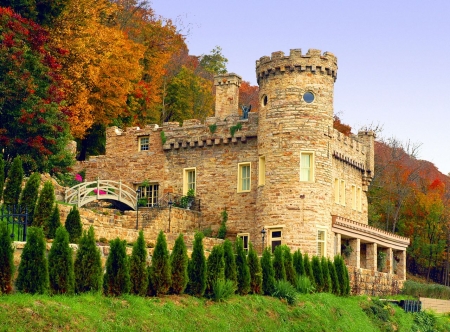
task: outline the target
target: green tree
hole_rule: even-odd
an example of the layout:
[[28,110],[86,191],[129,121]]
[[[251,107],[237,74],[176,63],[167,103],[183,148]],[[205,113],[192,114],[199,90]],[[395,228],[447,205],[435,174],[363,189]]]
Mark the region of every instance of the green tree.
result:
[[171,284],[171,275],[169,253],[167,247],[166,239],[163,231],[160,231],[156,243],[152,258],[153,276],[154,277],[153,282],[155,286],[155,291],[157,296],[167,294],[170,288]]
[[172,285],[172,291],[176,294],[182,294],[187,286],[188,280],[188,276],[187,269],[189,260],[188,258],[186,245],[185,245],[183,236],[181,233],[176,240],[171,255],[171,259]]
[[0,154],[0,201],[2,201],[3,195],[3,191],[5,183],[5,162],[3,158],[3,154],[1,152]]
[[336,295],[340,295],[340,290],[338,278],[335,267],[334,263],[329,259],[327,259],[328,267],[331,280],[332,284],[332,293]]
[[36,172],[31,175],[27,181],[23,190],[20,197],[20,206],[25,207],[28,213],[28,224],[31,225],[33,224],[33,217],[36,204],[39,195],[39,191],[40,179],[41,177],[39,173]]
[[332,282],[330,273],[328,265],[328,261],[326,257],[322,256],[321,259],[321,266],[324,284],[323,285],[323,291],[326,292],[332,292]]
[[13,248],[11,239],[6,222],[0,221],[0,294],[9,294],[12,290],[12,279],[14,271],[13,254],[14,249]]
[[347,295],[349,290],[348,288],[347,290],[348,278],[348,273],[343,259],[341,255],[336,255],[334,259],[334,264],[336,271],[338,279],[339,287],[339,293],[342,295]]
[[237,237],[235,244],[236,251],[237,285],[237,292],[242,295],[248,294],[250,287],[250,274],[249,267],[247,262],[246,253],[243,247],[243,240],[241,237]]
[[53,185],[51,181],[46,181],[40,193],[35,209],[33,220],[34,223],[33,226],[44,228],[43,229],[46,236],[48,235],[49,225],[49,221],[51,217],[53,208],[55,203],[55,198],[54,189]]
[[222,53],[222,49],[220,46],[216,46],[208,55],[204,55],[200,56],[199,61],[201,67],[206,71],[214,75],[227,73],[226,65],[228,61],[228,59],[224,57]]
[[72,294],[74,291],[74,283],[75,279],[74,275],[73,252],[69,245],[69,238],[68,233],[64,227],[60,226],[56,231],[56,236],[49,253],[48,258],[50,289],[51,293],[56,294]]
[[189,276],[188,288],[191,294],[198,297],[203,296],[206,288],[206,261],[204,253],[203,241],[203,233],[196,233],[194,238],[193,251],[188,266],[188,278]]
[[310,280],[314,287],[316,286],[315,283],[315,279],[313,271],[311,264],[311,262],[307,253],[304,254],[303,259],[305,274]]
[[44,234],[42,229],[38,227],[28,227],[27,241],[21,256],[21,260],[18,271],[18,276],[16,282],[16,288],[19,292],[35,294],[36,293],[43,294],[49,289],[49,280],[48,265],[46,255],[46,244],[44,238]]
[[69,234],[69,241],[72,243],[78,243],[79,240],[82,234],[82,228],[81,219],[79,211],[76,206],[73,206],[68,215],[65,222],[65,226]]
[[[24,173],[22,166],[22,159],[18,156],[15,157],[9,170],[3,197],[4,199],[4,203],[8,205],[18,205],[22,188],[22,184]],[[0,130],[1,133],[1,127]]]
[[275,272],[275,280],[286,280],[286,273],[284,263],[284,259],[283,250],[282,246],[277,246],[274,251],[273,267]]
[[262,294],[262,277],[263,279],[261,264],[256,252],[251,243],[249,245],[249,250],[247,260],[249,268],[250,276],[250,292],[254,294]]
[[51,239],[55,238],[57,229],[62,226],[61,222],[60,221],[60,213],[58,205],[56,203],[53,209],[52,214],[49,220],[49,226],[47,238]]
[[297,275],[300,276],[305,275],[305,271],[304,266],[302,254],[301,253],[299,248],[293,255],[293,264]]
[[225,239],[227,230],[226,225],[226,223],[228,219],[228,214],[225,208],[221,213],[221,215],[222,219],[220,228],[219,228],[217,237],[221,239]]
[[140,231],[138,238],[133,247],[132,253],[130,261],[130,271],[131,289],[131,293],[136,295],[145,296],[147,292],[148,283],[147,266],[147,252],[144,237],[143,231]]
[[237,281],[236,262],[232,244],[230,240],[225,240],[223,244],[224,251],[225,271],[225,278],[226,280],[230,280],[236,285],[237,285]]
[[103,280],[103,291],[106,296],[117,296],[128,293],[130,289],[130,283],[129,266],[126,251],[126,242],[117,238],[114,240],[110,241],[110,251],[106,263],[106,271]]
[[211,294],[213,289],[214,284],[219,280],[224,280],[225,276],[224,272],[225,266],[223,246],[221,245],[217,245],[213,247],[213,248],[207,260],[207,286],[206,290],[207,294]]
[[147,296],[155,296],[156,294],[155,286],[154,281],[154,271],[153,266],[148,266],[147,270],[148,280]]
[[275,273],[272,261],[272,255],[270,249],[271,248],[265,248],[261,259],[262,277],[262,289],[264,294],[267,295],[271,295],[274,293],[275,289]]
[[294,287],[296,284],[296,273],[293,264],[293,258],[289,247],[285,245],[283,245],[283,254],[284,264],[286,276],[286,280],[289,281]]
[[79,243],[79,247],[77,251],[74,265],[75,277],[75,291],[77,294],[87,292],[100,290],[102,281],[102,268],[100,252],[96,245],[94,234],[94,228],[91,226],[88,231],[84,231]]
[[322,292],[324,289],[324,281],[321,264],[319,257],[313,255],[311,263],[312,268],[317,291]]

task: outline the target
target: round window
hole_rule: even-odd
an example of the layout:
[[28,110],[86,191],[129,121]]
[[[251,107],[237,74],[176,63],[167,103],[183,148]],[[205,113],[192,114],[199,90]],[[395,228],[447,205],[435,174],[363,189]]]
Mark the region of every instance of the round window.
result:
[[303,100],[307,103],[311,103],[313,102],[315,98],[313,93],[311,92],[305,92],[303,96]]
[[268,98],[267,95],[264,95],[262,99],[262,102],[263,106],[266,106],[268,102]]

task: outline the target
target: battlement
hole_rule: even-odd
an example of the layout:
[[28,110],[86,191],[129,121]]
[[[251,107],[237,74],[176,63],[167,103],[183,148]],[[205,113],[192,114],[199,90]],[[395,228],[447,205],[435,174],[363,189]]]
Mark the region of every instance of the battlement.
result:
[[259,80],[272,74],[288,72],[305,72],[320,73],[330,75],[335,81],[337,77],[337,59],[335,55],[329,52],[325,52],[322,54],[320,50],[314,49],[309,49],[307,53],[303,55],[300,49],[290,49],[290,56],[285,56],[284,52],[280,51],[271,53],[271,57],[265,55],[256,61],[256,70],[258,83]]
[[238,87],[241,85],[242,77],[234,73],[225,73],[227,74],[223,74],[214,76],[214,85],[217,86],[234,84],[238,86]]

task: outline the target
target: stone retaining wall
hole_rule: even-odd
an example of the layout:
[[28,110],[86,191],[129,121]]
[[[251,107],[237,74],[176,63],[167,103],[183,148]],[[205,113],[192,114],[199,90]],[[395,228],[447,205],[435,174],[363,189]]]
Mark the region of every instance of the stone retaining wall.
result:
[[364,294],[374,296],[395,295],[399,293],[403,286],[404,281],[395,274],[386,273],[348,266],[350,281],[351,293],[354,295],[360,295]]

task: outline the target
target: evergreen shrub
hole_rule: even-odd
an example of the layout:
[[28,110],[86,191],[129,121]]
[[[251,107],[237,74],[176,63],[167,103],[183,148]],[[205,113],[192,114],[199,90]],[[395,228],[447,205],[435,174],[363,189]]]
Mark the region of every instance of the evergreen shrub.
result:
[[1,201],[3,197],[3,193],[5,182],[5,162],[3,158],[3,154],[1,152],[0,154],[0,201]]
[[217,280],[224,280],[225,278],[224,271],[225,265],[223,253],[223,245],[217,245],[213,247],[213,248],[207,260],[207,282],[206,293],[211,294],[213,290],[213,286]]
[[266,295],[272,295],[275,290],[275,273],[274,268],[272,262],[272,255],[270,249],[271,248],[265,248],[263,254],[261,258],[262,278],[262,286],[263,294]]
[[237,237],[235,244],[236,250],[236,260],[237,282],[237,292],[242,295],[248,294],[250,287],[250,273],[248,264],[246,254],[243,247],[243,240],[241,237]]
[[234,283],[230,280],[218,279],[213,283],[212,290],[212,299],[217,302],[223,301],[229,298],[230,297],[235,293],[236,289]]
[[273,266],[275,273],[275,280],[286,280],[286,275],[284,263],[284,251],[282,246],[277,246],[274,251]]
[[285,245],[283,245],[283,254],[284,264],[286,276],[286,280],[290,282],[294,287],[296,283],[296,273],[293,264],[293,258],[289,247]]
[[319,258],[320,257],[314,256],[313,255],[311,264],[314,276],[314,279],[317,291],[320,292],[324,291],[324,280],[322,270],[321,262]]
[[303,257],[303,262],[304,266],[305,274],[310,280],[314,287],[316,286],[315,281],[313,270],[311,264],[311,262],[307,253],[305,253],[305,254]]
[[126,253],[126,242],[117,238],[114,240],[110,241],[110,251],[106,263],[106,270],[103,281],[103,293],[107,296],[119,296],[123,294],[129,293],[130,287],[129,265]]
[[47,238],[51,239],[55,238],[57,229],[62,226],[60,220],[60,213],[58,204],[56,203],[54,206],[51,216],[49,219],[48,224],[48,229]]
[[74,276],[73,251],[69,245],[69,237],[65,228],[61,226],[56,231],[56,235],[48,256],[48,263],[50,287],[50,292],[54,294],[72,294],[74,291]]
[[193,295],[199,297],[203,296],[206,288],[206,259],[204,254],[203,239],[203,234],[199,232],[195,234],[193,247],[193,251],[188,266],[188,278],[189,276],[188,286],[189,292]]
[[181,233],[176,240],[171,255],[170,259],[172,278],[172,292],[175,294],[181,294],[184,292],[188,282],[188,275],[187,271],[188,263],[189,259],[188,258],[186,245],[185,245],[183,236]]
[[9,294],[12,290],[12,279],[14,271],[13,254],[14,250],[12,246],[12,241],[8,229],[6,222],[0,221],[0,294]]
[[237,282],[236,262],[232,244],[230,240],[225,240],[223,244],[224,253],[225,269],[225,279],[227,280],[231,280],[234,284],[236,287],[237,283]]
[[221,211],[221,215],[222,219],[220,228],[219,228],[217,237],[221,239],[225,239],[227,231],[226,224],[226,223],[228,219],[228,214],[226,210]]
[[305,271],[303,261],[303,257],[300,251],[300,249],[299,249],[293,253],[293,265],[296,272],[297,276],[300,276],[305,275]]
[[331,293],[332,291],[332,282],[330,273],[328,265],[328,261],[326,257],[322,256],[321,259],[321,266],[323,278],[323,292],[327,292]]
[[79,211],[76,206],[73,206],[68,215],[67,216],[65,223],[65,227],[67,230],[69,234],[69,241],[72,243],[78,243],[79,240],[82,234],[82,226],[81,219]]
[[334,263],[329,259],[327,259],[327,260],[329,271],[330,276],[332,284],[332,293],[339,296],[340,294],[340,288],[338,278],[335,267]]
[[247,258],[250,274],[250,292],[254,294],[262,294],[262,271],[261,264],[256,252],[251,243],[249,245],[249,252]]
[[171,275],[169,254],[167,246],[166,238],[163,231],[160,231],[156,243],[152,258],[153,276],[153,281],[155,289],[156,296],[167,294],[170,288],[171,284]]
[[21,192],[22,188],[22,184],[24,173],[20,156],[15,157],[9,170],[3,195],[4,203],[6,205],[18,205]]
[[272,296],[282,299],[286,300],[288,304],[293,305],[296,303],[297,299],[297,292],[294,286],[289,282],[285,280],[277,280],[275,283],[275,290]]
[[53,185],[51,181],[46,181],[41,191],[34,211],[33,222],[33,226],[44,228],[43,229],[46,236],[48,235],[48,223],[51,216],[55,201],[54,189]]
[[130,260],[130,269],[131,293],[136,295],[145,296],[147,292],[148,283],[147,266],[147,256],[146,243],[145,243],[143,231],[140,231],[137,241],[134,243],[132,253]]
[[39,191],[40,179],[41,177],[39,173],[36,172],[31,175],[27,181],[23,190],[20,197],[20,205],[23,209],[25,207],[28,214],[28,225],[33,225],[33,217],[36,204],[39,195]]

